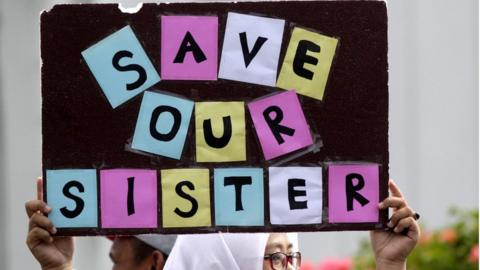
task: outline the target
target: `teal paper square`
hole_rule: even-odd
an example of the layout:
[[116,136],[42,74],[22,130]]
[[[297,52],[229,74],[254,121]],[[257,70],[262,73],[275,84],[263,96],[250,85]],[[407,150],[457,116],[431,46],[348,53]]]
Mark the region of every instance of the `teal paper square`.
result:
[[[263,169],[259,168],[229,168],[227,169],[214,169],[214,176],[215,211],[215,217],[216,225],[221,226],[264,226],[264,196]],[[236,194],[234,185],[225,185],[225,177],[231,177],[242,176],[251,177],[251,184],[246,185],[242,185],[241,194],[241,204],[244,210],[237,210],[236,205]]]
[[[82,52],[82,55],[112,107],[115,108],[134,97],[155,84],[160,81],[160,77],[154,67],[133,31],[128,25],[95,44]],[[141,73],[145,73],[146,79],[141,79]],[[113,61],[116,54],[119,60]],[[119,66],[116,69],[114,62]],[[126,89],[129,84],[131,89]]]
[[[97,227],[98,221],[97,208],[97,181],[96,170],[92,169],[68,169],[64,170],[47,170],[46,175],[46,181],[47,203],[52,209],[48,216],[53,223],[55,227],[62,228]],[[80,200],[84,203],[83,208],[79,215],[73,218],[67,217],[60,212],[65,206],[66,210],[72,211],[81,205],[77,204],[76,200]],[[79,189],[77,185],[67,188],[68,192],[68,197],[64,194],[63,190],[66,185],[73,181],[80,183],[82,188]]]
[[[179,160],[183,151],[194,105],[193,101],[155,92],[147,91],[144,94],[137,121],[131,148],[146,152]],[[155,110],[162,106],[172,107],[179,112],[181,119],[178,130],[173,138],[167,141],[158,140],[152,136],[150,125]],[[164,112],[159,115],[155,125],[156,130],[160,133],[167,134],[173,129],[174,123],[174,118],[170,112]]]

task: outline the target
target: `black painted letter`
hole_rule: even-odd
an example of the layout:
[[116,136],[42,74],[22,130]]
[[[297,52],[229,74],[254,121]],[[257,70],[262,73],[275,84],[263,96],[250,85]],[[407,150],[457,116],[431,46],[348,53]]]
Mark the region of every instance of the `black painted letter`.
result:
[[308,208],[307,204],[308,200],[302,201],[298,201],[294,198],[297,197],[302,196],[306,196],[306,190],[296,190],[295,187],[305,187],[307,182],[303,179],[298,179],[294,178],[288,180],[288,196],[290,208],[291,210],[298,209],[304,209]]
[[304,68],[304,64],[306,63],[314,65],[318,65],[318,59],[307,54],[308,51],[316,52],[320,52],[320,47],[316,44],[310,41],[305,40],[301,40],[298,45],[294,59],[293,64],[293,70],[297,75],[307,79],[312,80],[314,73],[311,71]]
[[127,202],[127,206],[128,216],[129,216],[135,213],[134,202],[134,177],[129,177],[128,180],[128,189]]
[[258,37],[251,51],[249,51],[247,39],[246,34],[246,32],[241,32],[243,33],[239,33],[240,40],[244,59],[245,65],[247,67],[253,59],[256,56],[260,49],[267,40],[267,38],[263,37]]
[[213,131],[210,119],[204,120],[203,125],[204,134],[205,142],[210,146],[214,148],[222,148],[229,144],[232,134],[232,127],[230,115],[225,117],[223,117],[223,134],[220,138],[216,138],[213,134]]
[[174,211],[176,214],[184,218],[188,218],[194,216],[196,213],[198,209],[198,204],[197,200],[182,190],[183,186],[185,186],[189,189],[191,190],[195,190],[195,188],[192,182],[188,181],[181,181],[176,185],[175,190],[178,195],[183,198],[191,202],[192,206],[192,207],[189,211],[185,212],[177,208]]
[[252,178],[248,176],[233,176],[229,177],[225,177],[224,180],[224,186],[234,185],[235,189],[236,205],[236,211],[241,211],[245,209],[243,209],[242,200],[242,186],[245,185],[251,185],[252,183]]
[[[283,139],[281,134],[285,134],[289,136],[293,136],[295,132],[295,130],[291,128],[281,125],[280,124],[280,123],[283,119],[283,113],[281,109],[279,107],[275,106],[269,106],[263,113],[264,118],[272,132],[275,137],[278,144],[282,144],[284,143],[284,139]],[[272,112],[276,113],[274,119],[270,118],[270,113],[273,113]]]
[[67,207],[63,207],[59,210],[65,217],[73,219],[74,218],[80,215],[84,208],[85,203],[84,203],[83,199],[71,193],[70,190],[72,187],[76,187],[80,193],[84,193],[84,186],[79,182],[75,180],[74,180],[65,184],[62,191],[64,196],[75,201],[76,206],[74,210],[68,210]]
[[[153,110],[151,119],[150,124],[150,133],[152,137],[158,140],[163,141],[169,141],[173,139],[176,135],[180,127],[181,121],[181,114],[179,110],[171,106],[161,105]],[[160,114],[165,112],[170,113],[173,117],[173,125],[170,131],[165,134],[159,133],[156,127],[157,122]]]
[[174,60],[174,63],[183,63],[187,52],[192,52],[194,58],[197,63],[203,62],[203,61],[207,60],[206,56],[205,55],[199,46],[194,39],[190,32],[187,31],[187,32],[181,44],[178,52]]
[[[353,209],[353,201],[356,200],[363,206],[364,206],[369,203],[369,200],[364,197],[359,193],[357,192],[359,191],[363,188],[365,184],[364,179],[360,174],[355,173],[351,173],[346,176],[346,191],[347,207],[347,211],[352,211]],[[353,185],[353,179],[357,179],[358,181],[357,185]]]
[[119,71],[136,71],[138,74],[138,78],[135,82],[126,84],[126,90],[130,91],[138,88],[144,84],[146,82],[147,78],[147,74],[144,68],[141,66],[137,64],[131,64],[123,66],[119,65],[120,60],[125,57],[132,58],[134,54],[129,51],[123,50],[118,52],[113,56],[112,63],[113,67]]

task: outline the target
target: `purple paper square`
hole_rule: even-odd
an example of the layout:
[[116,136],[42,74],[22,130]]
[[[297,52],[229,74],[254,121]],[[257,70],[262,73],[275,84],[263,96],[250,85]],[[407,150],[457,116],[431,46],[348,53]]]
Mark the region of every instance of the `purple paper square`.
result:
[[[313,144],[312,137],[297,95],[295,91],[287,91],[249,103],[248,106],[252,120],[266,160],[269,160],[305,147]],[[289,131],[275,135],[266,119],[268,118],[270,122],[275,122],[282,127],[284,132],[286,127]]]
[[[214,16],[161,16],[161,78],[167,80],[217,80],[218,30],[218,17]],[[181,53],[181,47],[187,47],[186,53]],[[194,52],[198,52],[197,47],[202,53],[195,53],[199,57],[194,57]]]
[[[375,222],[379,222],[379,210],[378,206],[379,200],[379,166],[376,164],[363,164],[361,165],[330,165],[328,168],[328,195],[329,223],[354,223]],[[347,186],[352,187],[348,190],[353,190],[357,195],[351,196],[347,196]],[[350,207],[348,202],[350,200]]]
[[128,169],[113,169],[111,170],[100,170],[100,177],[101,215],[102,228],[157,228],[157,172],[154,170]]

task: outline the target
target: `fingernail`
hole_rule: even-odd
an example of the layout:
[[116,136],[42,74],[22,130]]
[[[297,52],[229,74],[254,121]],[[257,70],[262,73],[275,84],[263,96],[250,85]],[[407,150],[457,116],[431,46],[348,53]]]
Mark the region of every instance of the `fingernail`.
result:
[[51,231],[53,233],[51,234],[56,234],[57,232],[57,230],[54,226]]
[[393,228],[393,223],[391,221],[386,225],[390,228]]
[[49,212],[53,209],[51,207],[47,206],[45,208],[45,212]]
[[395,227],[394,232],[396,232],[396,233],[400,232],[400,228],[399,227]]
[[383,203],[379,203],[378,206],[380,209],[383,209]]

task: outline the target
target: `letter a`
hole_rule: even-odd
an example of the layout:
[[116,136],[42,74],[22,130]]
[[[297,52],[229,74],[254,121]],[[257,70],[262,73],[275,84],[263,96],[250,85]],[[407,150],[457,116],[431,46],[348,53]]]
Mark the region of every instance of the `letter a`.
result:
[[200,63],[208,59],[207,58],[199,46],[194,39],[190,32],[187,31],[187,32],[180,46],[180,48],[174,60],[174,63],[183,63],[187,52],[192,52],[194,58],[197,63]]

